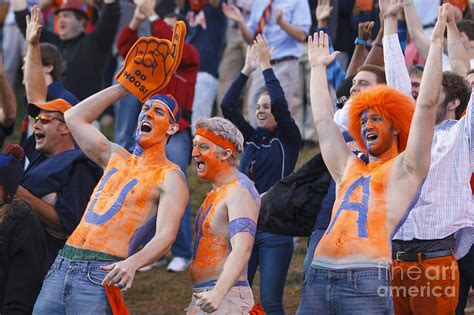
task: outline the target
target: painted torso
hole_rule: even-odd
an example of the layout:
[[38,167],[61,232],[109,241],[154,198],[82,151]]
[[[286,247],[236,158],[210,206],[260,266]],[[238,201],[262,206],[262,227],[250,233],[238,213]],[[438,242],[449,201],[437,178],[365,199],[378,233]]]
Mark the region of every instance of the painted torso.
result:
[[332,214],[331,222],[315,251],[313,263],[317,266],[336,269],[345,268],[352,268],[384,265],[391,262],[391,228],[389,228],[389,215],[387,205],[387,188],[392,168],[395,158],[384,163],[371,163],[367,165],[358,159],[353,159],[348,166],[348,170],[337,190],[337,195]]
[[[229,219],[227,209],[225,202],[226,198],[233,189],[239,185],[244,185],[251,193],[254,197],[258,198],[258,193],[250,180],[245,175],[241,174],[229,183],[208,193],[196,216],[194,227],[196,239],[194,244],[193,259],[190,268],[190,273],[194,284],[199,284],[211,280],[216,280],[222,272],[224,264],[231,250],[231,246],[229,238]],[[246,269],[238,280],[247,280]]]
[[131,155],[126,158],[116,154],[110,160],[99,183],[95,189],[80,223],[68,240],[66,244],[79,248],[97,251],[125,258],[133,254],[142,242],[146,235],[152,231],[156,224],[159,194],[159,188],[167,172],[179,169],[176,165],[168,161],[155,165],[138,165],[136,155]]

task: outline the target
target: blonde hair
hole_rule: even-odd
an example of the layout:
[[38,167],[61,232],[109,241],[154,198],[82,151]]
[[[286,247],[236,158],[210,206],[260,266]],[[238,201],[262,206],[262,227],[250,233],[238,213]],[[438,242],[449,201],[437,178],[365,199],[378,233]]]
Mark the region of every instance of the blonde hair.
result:
[[211,117],[213,118],[202,119],[198,121],[196,125],[196,129],[203,128],[208,130],[228,141],[235,145],[236,153],[234,157],[235,162],[234,165],[237,165],[237,154],[241,154],[243,151],[243,147],[244,139],[242,134],[236,126],[230,121],[224,118],[218,117]]

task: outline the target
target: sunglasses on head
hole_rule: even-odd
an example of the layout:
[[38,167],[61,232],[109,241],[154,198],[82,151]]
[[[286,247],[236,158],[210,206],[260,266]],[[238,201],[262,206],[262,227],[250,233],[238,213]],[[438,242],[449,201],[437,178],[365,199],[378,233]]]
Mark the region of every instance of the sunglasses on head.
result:
[[39,115],[34,118],[36,123],[37,122],[39,121],[42,124],[47,124],[54,120],[56,120],[60,121],[64,123],[65,121],[59,118],[52,116],[44,114],[40,115]]

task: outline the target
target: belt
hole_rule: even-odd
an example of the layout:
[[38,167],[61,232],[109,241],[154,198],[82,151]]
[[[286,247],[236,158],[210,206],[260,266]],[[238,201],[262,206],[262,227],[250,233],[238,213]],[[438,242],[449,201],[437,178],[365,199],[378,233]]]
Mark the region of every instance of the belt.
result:
[[[204,282],[197,285],[193,286],[194,289],[206,287],[212,287],[216,285],[217,281],[218,280],[211,280]],[[234,285],[234,287],[250,287],[249,282],[246,280],[238,280]]]
[[66,245],[58,252],[59,256],[72,260],[91,261],[114,261],[114,262],[123,260],[124,258],[104,253],[91,250],[82,249],[67,245]]
[[392,253],[392,258],[399,261],[414,262],[427,259],[451,256],[452,252],[449,250],[440,250],[442,251],[422,252],[412,253],[400,251]]
[[271,65],[273,65],[286,61],[293,60],[297,60],[298,58],[294,56],[287,56],[285,57],[284,57],[276,59],[270,61]]

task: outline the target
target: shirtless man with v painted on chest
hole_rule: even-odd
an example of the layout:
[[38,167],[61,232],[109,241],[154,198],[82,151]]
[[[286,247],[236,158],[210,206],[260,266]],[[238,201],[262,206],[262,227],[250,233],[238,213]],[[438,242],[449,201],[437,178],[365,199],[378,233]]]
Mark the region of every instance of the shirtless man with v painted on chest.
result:
[[217,315],[222,314],[247,314],[252,307],[254,302],[252,292],[247,279],[247,266],[253,246],[260,204],[260,197],[252,182],[243,174],[238,171],[238,156],[243,150],[243,137],[237,127],[224,118],[215,117],[198,121],[195,137],[193,141],[194,147],[192,156],[196,164],[198,177],[211,181],[213,189],[208,193],[196,216],[194,228],[196,237],[190,271],[193,282],[193,298],[187,310],[188,315],[213,313]]

